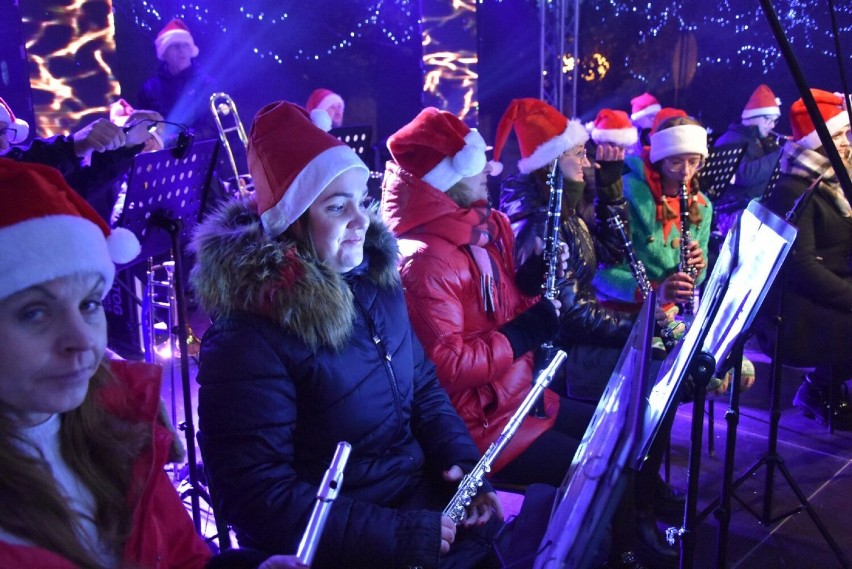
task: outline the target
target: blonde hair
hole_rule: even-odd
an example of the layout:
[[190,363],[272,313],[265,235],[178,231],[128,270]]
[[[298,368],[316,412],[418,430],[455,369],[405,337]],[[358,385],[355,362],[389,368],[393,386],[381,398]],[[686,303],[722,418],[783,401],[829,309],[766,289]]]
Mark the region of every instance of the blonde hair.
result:
[[[82,405],[61,415],[60,448],[63,459],[92,494],[96,504],[94,522],[102,539],[119,556],[131,529],[130,485],[132,464],[141,451],[151,444],[150,424],[131,423],[111,415],[98,403],[98,393],[103,387],[122,388],[103,362],[91,378],[88,392]],[[0,409],[0,527],[44,549],[54,552],[84,569],[97,569],[99,565],[79,539],[77,514],[69,506],[68,501],[59,490],[50,470],[42,461],[21,451],[21,440],[10,417]]]

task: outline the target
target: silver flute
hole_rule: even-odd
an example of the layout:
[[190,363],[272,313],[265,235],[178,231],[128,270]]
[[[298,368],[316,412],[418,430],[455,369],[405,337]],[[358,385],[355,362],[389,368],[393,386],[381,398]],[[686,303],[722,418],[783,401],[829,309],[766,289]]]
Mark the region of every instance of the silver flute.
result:
[[484,478],[490,471],[493,464],[499,455],[503,451],[519,428],[534,404],[551,382],[556,372],[568,355],[563,351],[558,350],[546,368],[538,375],[532,388],[524,400],[507,423],[498,438],[492,443],[472,470],[463,477],[455,494],[444,510],[443,515],[449,517],[457,526],[465,519],[467,507],[471,504],[473,498],[482,486]]
[[348,442],[343,441],[338,443],[333,459],[322,480],[317,492],[316,501],[307,526],[297,550],[297,557],[299,562],[309,567],[311,565],[333,502],[338,496],[343,480],[343,472],[352,448]]

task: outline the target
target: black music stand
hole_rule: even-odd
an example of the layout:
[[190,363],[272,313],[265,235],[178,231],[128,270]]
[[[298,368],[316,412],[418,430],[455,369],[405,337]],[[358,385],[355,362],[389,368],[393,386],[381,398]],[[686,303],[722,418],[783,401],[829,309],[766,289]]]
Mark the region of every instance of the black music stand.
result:
[[369,196],[376,201],[381,201],[381,183],[384,169],[382,164],[376,165],[375,150],[372,144],[372,125],[357,125],[331,129],[329,133],[348,145],[362,160],[370,171],[370,176],[367,183]]
[[213,172],[219,141],[209,140],[195,144],[179,157],[170,149],[137,155],[130,174],[124,209],[116,225],[131,230],[140,241],[143,250],[134,263],[171,250],[174,258],[174,282],[178,324],[177,334],[179,343],[181,378],[185,410],[185,422],[180,426],[185,435],[187,450],[192,515],[196,531],[200,533],[201,526],[199,498],[206,494],[198,485],[195,433],[190,389],[187,316],[185,298],[184,272],[182,265],[182,243],[188,240],[190,231],[200,218],[202,207]]
[[731,184],[737,169],[745,154],[745,144],[736,143],[711,148],[710,153],[703,168],[699,171],[698,176],[699,185],[704,194],[714,202],[720,198],[723,193]]
[[372,139],[372,126],[368,125],[357,125],[355,126],[340,127],[329,130],[329,134],[333,135],[355,151],[358,156],[362,159],[370,170],[374,170],[371,163]]
[[[717,542],[717,567],[724,567],[727,560],[727,544],[731,512],[731,498],[735,499],[764,525],[770,525],[801,511],[805,510],[843,567],[848,567],[848,561],[791,475],[777,449],[778,428],[780,417],[781,370],[780,335],[776,335],[774,352],[772,357],[769,443],[768,452],[761,457],[737,480],[733,480],[734,457],[739,407],[739,389],[734,388],[741,382],[742,352],[757,310],[773,282],[777,280],[777,316],[775,325],[780,329],[782,319],[780,306],[786,279],[782,265],[792,247],[797,231],[790,223],[812,194],[806,192],[785,220],[773,214],[764,206],[755,201],[751,202],[737,224],[736,238],[754,240],[756,245],[749,248],[732,242],[731,236],[725,244],[725,251],[739,251],[739,261],[728,270],[735,273],[739,267],[748,267],[737,288],[743,290],[760,282],[763,289],[757,306],[749,311],[749,318],[739,327],[723,323],[718,328],[726,330],[727,342],[733,347],[729,352],[734,371],[729,411],[725,414],[728,425],[725,462],[720,497],[711,503],[699,517],[704,517],[712,511],[719,520],[719,532]],[[762,466],[767,466],[762,516],[734,493]],[[775,467],[779,470],[800,502],[800,506],[773,518],[771,514]],[[778,254],[775,266],[770,267],[756,258],[774,253]],[[761,264],[772,271],[768,274],[754,274],[755,267]],[[721,335],[716,346],[725,347]],[[735,339],[734,333],[741,334]]]
[[557,493],[552,515],[535,559],[535,567],[569,567],[575,569],[591,567],[602,536],[622,495],[627,479],[627,469],[632,468],[637,444],[641,438],[645,394],[648,390],[651,353],[651,340],[654,335],[656,294],[652,292],[644,304],[604,393],[600,400],[563,483]]

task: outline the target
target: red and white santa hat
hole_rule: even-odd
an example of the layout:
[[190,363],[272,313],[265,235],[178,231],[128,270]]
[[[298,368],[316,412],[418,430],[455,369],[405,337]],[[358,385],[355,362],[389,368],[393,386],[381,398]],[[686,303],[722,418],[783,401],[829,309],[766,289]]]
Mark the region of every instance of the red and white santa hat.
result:
[[626,112],[620,110],[602,109],[598,114],[592,126],[591,133],[591,137],[597,144],[608,143],[622,147],[626,147],[634,145],[638,140],[638,131],[632,124]]
[[[811,93],[829,132],[832,136],[846,127],[850,125],[848,113],[846,109],[844,98],[841,94],[829,92],[817,89],[811,89]],[[793,137],[796,143],[814,150],[823,146],[808,112],[802,99],[799,99],[790,106],[790,118]]]
[[767,85],[761,84],[755,90],[750,97],[743,110],[741,116],[742,120],[761,116],[780,116],[781,112],[780,107],[781,102]]
[[550,105],[538,99],[532,98],[514,99],[505,112],[498,125],[495,140],[494,155],[495,161],[499,159],[510,132],[514,129],[519,145],[522,157],[517,164],[521,173],[530,173],[551,163],[566,151],[586,142],[590,135],[579,120],[570,120]]
[[345,103],[340,95],[326,88],[317,88],[312,92],[307,101],[305,108],[310,113],[311,119],[318,127],[326,131],[330,130],[332,126],[331,117],[327,111],[332,105],[338,104],[345,108]]
[[0,158],[0,199],[5,205],[0,211],[0,298],[4,298],[31,286],[74,274],[92,272],[101,274],[105,282],[104,295],[111,288],[115,273],[115,263],[128,263],[140,253],[140,244],[133,233],[123,228],[112,229],[81,196],[71,189],[58,171],[45,165],[26,163]]
[[388,138],[387,145],[394,161],[403,169],[444,193],[462,179],[481,173],[486,167],[486,144],[478,131],[469,127],[454,114],[431,107],[426,107],[414,119]]
[[369,172],[364,163],[350,147],[313,124],[307,112],[296,104],[281,101],[269,104],[258,112],[251,127],[247,152],[249,170],[252,175],[258,207],[262,222],[267,234],[272,237],[280,235],[306,211],[324,189],[340,174],[349,170],[355,170],[363,176],[363,183],[367,182]]
[[654,96],[647,92],[631,99],[631,113],[630,117],[633,122],[637,122],[641,119],[658,113],[662,108],[659,102]]
[[159,60],[163,60],[163,55],[170,44],[177,42],[184,42],[190,44],[192,50],[191,57],[194,58],[198,56],[199,51],[187,26],[180,19],[173,19],[160,30],[155,40],[156,53]]
[[655,118],[650,137],[650,161],[655,163],[667,157],[690,153],[699,154],[705,158],[709,155],[707,140],[707,131],[703,127],[693,124],[676,125],[659,131],[662,122],[674,117],[688,117],[684,110],[666,107],[660,110]]
[[27,122],[21,119],[16,118],[8,104],[0,96],[0,122],[5,123],[9,129],[8,139],[10,144],[18,144],[22,142],[27,138],[29,131],[29,126]]

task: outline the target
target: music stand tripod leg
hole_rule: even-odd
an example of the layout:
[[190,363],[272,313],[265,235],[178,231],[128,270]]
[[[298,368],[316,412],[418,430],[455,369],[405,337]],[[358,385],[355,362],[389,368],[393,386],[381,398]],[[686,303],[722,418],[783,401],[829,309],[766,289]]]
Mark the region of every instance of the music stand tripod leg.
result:
[[745,343],[748,337],[748,333],[743,333],[738,338],[732,349],[730,360],[733,366],[732,383],[728,386],[731,390],[729,408],[726,412],[725,417],[727,427],[724,466],[722,482],[719,501],[714,513],[719,522],[717,538],[716,567],[726,567],[727,561],[727,548],[730,529],[731,511],[731,500],[734,490],[733,483],[737,430],[739,422],[740,398],[740,388],[742,376],[742,362]]
[[182,225],[181,220],[163,216],[151,216],[160,218],[153,221],[170,234],[174,261],[174,277],[175,299],[178,321],[178,338],[180,357],[181,382],[183,393],[185,418],[181,428],[184,432],[187,450],[188,469],[192,518],[197,533],[201,534],[200,498],[201,491],[198,480],[196,446],[189,367],[187,314],[185,302],[185,289],[183,281],[182,252],[180,236]]
[[691,429],[686,506],[682,528],[678,530],[674,528],[667,529],[667,538],[670,543],[674,543],[676,536],[680,537],[681,556],[680,569],[692,569],[694,560],[695,540],[695,526],[697,521],[698,486],[703,434],[704,408],[706,397],[706,387],[715,369],[715,361],[712,355],[705,352],[699,352],[694,355],[689,367],[689,372],[693,379],[695,386],[695,391]]

